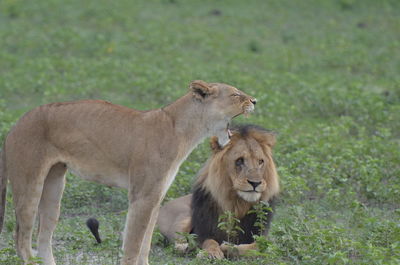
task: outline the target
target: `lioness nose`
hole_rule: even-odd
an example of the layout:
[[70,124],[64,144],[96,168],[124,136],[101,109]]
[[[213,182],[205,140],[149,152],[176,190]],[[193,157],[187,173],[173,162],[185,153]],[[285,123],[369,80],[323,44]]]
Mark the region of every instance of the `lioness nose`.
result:
[[261,181],[256,182],[248,180],[247,180],[249,184],[251,184],[252,185],[254,189],[259,185],[261,184]]
[[257,101],[255,98],[253,98],[249,100],[254,104],[252,105],[256,105]]

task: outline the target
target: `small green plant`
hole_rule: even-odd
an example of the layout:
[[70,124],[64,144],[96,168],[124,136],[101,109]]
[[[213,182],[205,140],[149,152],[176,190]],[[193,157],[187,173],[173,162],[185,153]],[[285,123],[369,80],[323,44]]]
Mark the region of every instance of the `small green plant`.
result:
[[348,10],[353,9],[356,1],[354,0],[340,0],[339,3],[340,7],[344,10]]
[[6,247],[2,249],[0,249],[0,263],[6,265],[22,265],[23,263],[23,262],[16,254],[15,248],[11,245],[10,247]]
[[243,229],[239,226],[240,220],[236,218],[235,214],[230,211],[225,211],[224,213],[220,215],[218,219],[218,223],[217,227],[221,230],[225,232],[227,236],[227,242],[223,242],[228,248],[227,255],[228,259],[230,256],[234,256],[237,251],[234,246],[237,237],[239,232],[244,233]]
[[179,236],[181,237],[176,240],[176,243],[181,244],[187,244],[186,253],[193,251],[196,251],[198,247],[197,236],[196,234],[193,234],[185,232],[178,232],[177,234],[181,235]]
[[43,264],[42,258],[38,257],[32,257],[28,260],[28,264],[36,264],[34,265],[39,264]]
[[259,53],[261,49],[259,44],[258,42],[253,40],[254,41],[249,42],[248,47],[249,50],[254,53]]
[[243,229],[239,226],[240,220],[236,218],[235,214],[230,211],[225,211],[224,213],[220,215],[218,219],[218,223],[217,227],[223,231],[227,234],[227,242],[231,244],[232,244],[235,239],[238,235],[239,231],[240,232],[244,233]]
[[268,202],[260,201],[260,202],[254,205],[252,209],[248,212],[249,214],[252,213],[256,214],[256,221],[254,225],[255,226],[259,228],[260,234],[263,234],[266,228],[266,222],[268,217],[268,213],[273,211]]

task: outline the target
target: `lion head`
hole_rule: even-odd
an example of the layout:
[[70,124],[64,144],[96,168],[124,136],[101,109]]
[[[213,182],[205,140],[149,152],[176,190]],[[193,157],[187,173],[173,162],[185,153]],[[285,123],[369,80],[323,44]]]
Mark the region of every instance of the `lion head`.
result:
[[274,161],[272,155],[272,149],[275,143],[275,135],[260,127],[252,125],[247,125],[231,129],[232,134],[231,140],[226,146],[222,147],[218,144],[218,139],[215,137],[211,139],[211,146],[213,153],[205,165],[200,172],[196,185],[210,192],[212,196],[217,202],[223,211],[230,211],[235,212],[237,217],[243,217],[252,206],[262,200],[266,202],[279,193],[279,179]]

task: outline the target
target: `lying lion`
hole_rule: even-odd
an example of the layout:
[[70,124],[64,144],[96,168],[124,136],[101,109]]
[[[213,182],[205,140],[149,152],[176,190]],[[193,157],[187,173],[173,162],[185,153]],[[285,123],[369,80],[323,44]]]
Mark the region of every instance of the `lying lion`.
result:
[[226,145],[229,141],[228,124],[233,117],[253,110],[256,100],[234,87],[219,83],[207,83],[203,81],[193,81],[187,94],[168,106],[150,111],[140,111],[112,104],[104,101],[90,100],[50,104],[38,107],[24,115],[11,130],[6,139],[0,157],[0,227],[3,225],[7,179],[11,181],[17,223],[15,240],[18,255],[27,263],[32,256],[31,240],[33,227],[37,212],[39,215],[38,254],[44,265],[55,265],[50,241],[60,214],[60,204],[65,182],[65,173],[67,169],[80,177],[107,185],[120,187],[128,189],[129,203],[123,243],[124,253],[121,264],[147,265],[152,233],[157,219],[159,205],[172,182],[181,164],[195,147],[206,137],[217,136],[220,145]]
[[211,142],[213,153],[199,173],[197,180],[194,186],[193,193],[170,201],[161,207],[157,223],[162,234],[166,236],[171,242],[175,242],[175,247],[182,252],[186,249],[187,244],[182,244],[182,238],[179,232],[193,233],[197,235],[201,248],[205,250],[211,258],[222,258],[229,249],[228,245],[222,243],[228,239],[226,233],[218,228],[218,217],[226,211],[232,211],[240,221],[239,225],[244,233],[239,231],[237,238],[230,239],[236,244],[236,249],[240,255],[251,249],[257,249],[252,235],[260,235],[260,228],[254,223],[257,221],[256,214],[249,212],[255,204],[261,201],[268,202],[272,210],[266,210],[267,217],[263,234],[267,235],[272,218],[274,206],[274,200],[279,191],[279,181],[271,150],[275,142],[274,135],[259,127],[253,126],[243,126],[232,131],[233,135],[229,144],[221,148],[214,136]]

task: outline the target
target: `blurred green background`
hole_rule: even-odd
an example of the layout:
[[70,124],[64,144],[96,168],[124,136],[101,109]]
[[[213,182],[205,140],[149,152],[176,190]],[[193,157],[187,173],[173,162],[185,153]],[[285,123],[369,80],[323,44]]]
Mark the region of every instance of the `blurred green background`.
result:
[[[102,99],[141,110],[161,107],[184,95],[191,80],[200,79],[211,82],[224,82],[235,86],[258,99],[256,112],[248,118],[237,118],[236,123],[253,123],[278,132],[278,140],[274,154],[281,180],[282,191],[268,240],[263,243],[263,256],[212,262],[218,264],[399,264],[400,257],[400,0],[306,0],[302,1],[280,0],[261,0],[255,1],[224,0],[186,1],[182,0],[120,1],[48,0],[44,1],[0,0],[0,138],[1,142],[13,123],[25,112],[39,105],[51,102],[91,98]],[[54,250],[58,264],[118,264],[121,243],[119,233],[122,229],[127,205],[126,192],[87,182],[68,174],[68,182],[63,198],[62,215],[54,237]],[[182,166],[166,200],[186,194],[190,191],[196,173],[209,155],[207,140],[197,148]],[[181,256],[173,251],[156,231],[151,258],[151,264],[207,264],[211,262],[195,258],[196,252]],[[0,264],[18,264],[13,245],[12,232],[15,227],[11,195],[9,191],[5,228],[0,239]],[[84,225],[85,218],[95,215],[100,221],[104,244],[95,245]]]

